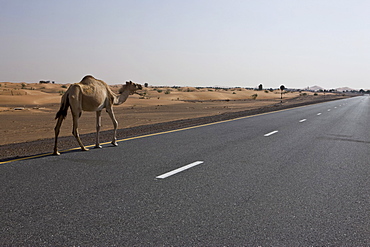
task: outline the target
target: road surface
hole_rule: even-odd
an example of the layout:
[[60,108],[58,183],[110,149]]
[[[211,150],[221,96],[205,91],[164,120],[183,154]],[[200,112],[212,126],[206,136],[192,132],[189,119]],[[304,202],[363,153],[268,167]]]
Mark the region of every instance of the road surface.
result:
[[102,149],[94,149],[87,152],[75,151],[64,152],[61,156],[48,156],[0,164],[1,187],[0,245],[57,246],[320,246],[370,246],[370,97],[362,96],[249,117],[176,131],[121,141],[118,147],[104,145]]

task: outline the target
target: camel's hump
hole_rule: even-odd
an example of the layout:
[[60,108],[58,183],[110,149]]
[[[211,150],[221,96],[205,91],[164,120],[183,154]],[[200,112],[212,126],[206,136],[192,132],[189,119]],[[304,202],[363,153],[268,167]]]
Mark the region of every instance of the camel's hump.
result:
[[88,75],[84,76],[85,77],[81,80],[90,79],[96,79],[91,75]]
[[83,92],[87,95],[91,95],[98,91],[105,90],[108,92],[109,97],[111,97],[115,96],[115,95],[104,81],[97,79],[90,75],[86,75],[81,81],[82,82],[78,83]]
[[97,81],[100,81],[98,80],[92,76],[90,75],[86,75],[80,82],[80,83],[85,84],[89,84],[93,83]]
[[107,85],[104,81],[97,79],[90,75],[86,75],[80,82],[81,84],[94,86],[96,85],[100,85],[98,84],[102,85],[107,86]]

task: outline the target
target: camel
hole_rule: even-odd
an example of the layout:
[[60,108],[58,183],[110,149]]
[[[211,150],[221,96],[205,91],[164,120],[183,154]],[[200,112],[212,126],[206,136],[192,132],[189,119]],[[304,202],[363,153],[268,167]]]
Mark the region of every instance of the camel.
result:
[[85,151],[89,150],[83,145],[79,136],[78,127],[78,121],[83,111],[96,111],[96,141],[95,148],[101,148],[99,141],[99,133],[101,125],[101,111],[105,108],[113,123],[114,129],[112,143],[114,146],[118,146],[116,139],[116,132],[118,124],[113,111],[113,105],[119,105],[125,102],[129,95],[136,93],[137,90],[141,90],[142,88],[141,84],[136,84],[132,82],[126,82],[119,91],[119,95],[114,94],[107,84],[101,80],[96,79],[90,75],[86,75],[79,83],[75,83],[70,86],[62,97],[60,108],[56,115],[57,122],[55,128],[55,136],[54,155],[61,155],[58,151],[57,143],[61,125],[67,114],[68,109],[70,106],[73,119],[73,128],[72,133],[81,147],[81,150]]

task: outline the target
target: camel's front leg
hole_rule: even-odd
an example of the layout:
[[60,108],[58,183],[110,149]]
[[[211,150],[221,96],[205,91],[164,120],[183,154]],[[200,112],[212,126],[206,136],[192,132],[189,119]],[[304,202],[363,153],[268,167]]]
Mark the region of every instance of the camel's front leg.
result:
[[113,138],[111,143],[115,146],[117,146],[118,145],[116,139],[116,132],[118,124],[117,120],[116,119],[112,108],[107,108],[107,112],[109,115],[113,123],[114,129]]
[[96,143],[95,148],[102,148],[102,147],[99,142],[99,133],[101,126],[101,111],[96,111]]
[[83,144],[80,138],[78,131],[78,123],[79,117],[81,112],[80,112],[76,114],[75,113],[71,114],[73,115],[73,127],[72,134],[74,135],[80,146],[82,151],[86,151],[90,150],[86,148]]
[[61,115],[58,119],[57,123],[54,129],[55,131],[55,141],[54,150],[53,154],[56,155],[60,155],[60,152],[59,154],[57,146],[58,136],[60,132],[60,128],[62,123],[64,119],[63,115],[62,117]]

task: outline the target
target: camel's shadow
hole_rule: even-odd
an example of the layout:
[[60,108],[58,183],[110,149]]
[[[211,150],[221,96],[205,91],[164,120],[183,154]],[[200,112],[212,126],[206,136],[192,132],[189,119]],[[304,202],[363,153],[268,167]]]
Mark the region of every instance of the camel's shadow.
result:
[[40,159],[46,157],[58,157],[70,154],[77,153],[86,153],[86,154],[95,150],[97,151],[98,150],[118,147],[111,144],[103,144],[101,148],[95,148],[94,145],[88,146],[89,150],[87,151],[82,151],[80,147],[76,148],[69,149],[63,150],[60,151],[61,155],[55,155],[51,152],[45,152],[36,154],[20,156],[16,156],[3,158],[0,158],[0,165],[3,165],[19,161],[30,160],[35,160]]

